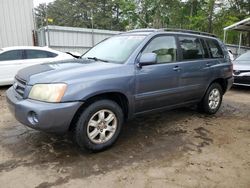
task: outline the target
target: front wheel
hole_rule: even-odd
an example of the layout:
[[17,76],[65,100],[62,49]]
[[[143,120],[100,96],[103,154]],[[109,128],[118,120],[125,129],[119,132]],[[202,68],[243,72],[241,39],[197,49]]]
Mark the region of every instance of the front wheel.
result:
[[118,137],[120,133],[123,122],[123,114],[122,110],[118,104],[110,100],[101,100],[93,103],[84,110],[80,115],[75,127],[74,134],[75,139],[76,143],[81,147],[79,148],[85,148],[89,150],[96,151],[100,151],[105,149],[109,147],[114,144]]
[[223,96],[223,94],[221,86],[217,83],[212,83],[214,84],[211,84],[207,90],[207,91],[203,99],[199,105],[199,109],[208,114],[215,114],[219,109],[220,108]]

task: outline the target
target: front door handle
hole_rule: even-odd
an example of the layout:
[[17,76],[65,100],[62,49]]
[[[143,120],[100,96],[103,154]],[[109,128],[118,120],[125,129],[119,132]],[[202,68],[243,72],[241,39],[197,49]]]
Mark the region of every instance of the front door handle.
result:
[[182,69],[178,66],[176,66],[172,69],[175,71],[180,71]]

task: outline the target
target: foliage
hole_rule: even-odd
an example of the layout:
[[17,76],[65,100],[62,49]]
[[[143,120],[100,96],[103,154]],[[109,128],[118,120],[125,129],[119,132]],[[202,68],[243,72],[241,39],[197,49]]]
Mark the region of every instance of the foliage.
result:
[[[214,33],[222,38],[223,36],[223,28],[233,23],[248,17],[250,16],[250,5],[249,0],[153,0],[155,1],[149,0],[55,0],[54,2],[47,5],[41,4],[35,9],[37,26],[39,27],[47,25],[48,18],[53,19],[53,25],[93,28],[116,30],[128,30],[138,28],[144,28],[148,27],[159,28],[164,28],[168,27],[175,28],[180,28],[196,30]],[[227,39],[228,43],[236,43],[238,39],[238,33],[230,32]],[[250,43],[250,33],[243,35],[248,40],[243,40],[245,44]]]

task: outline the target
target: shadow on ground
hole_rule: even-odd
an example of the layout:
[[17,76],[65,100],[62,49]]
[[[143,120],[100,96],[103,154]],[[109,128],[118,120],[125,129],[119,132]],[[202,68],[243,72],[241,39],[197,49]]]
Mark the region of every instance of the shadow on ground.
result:
[[136,118],[132,121],[126,123],[123,128],[121,135],[118,141],[113,147],[106,151],[99,153],[92,153],[85,151],[80,151],[75,145],[69,135],[65,136],[59,136],[47,134],[26,128],[18,123],[6,122],[9,126],[4,128],[0,134],[1,145],[14,155],[13,159],[0,164],[0,171],[8,171],[19,166],[32,166],[39,165],[40,168],[47,168],[53,165],[56,170],[67,172],[69,168],[73,177],[81,177],[88,176],[92,174],[104,173],[113,169],[118,169],[124,166],[144,162],[149,162],[163,157],[165,158],[169,156],[169,159],[176,157],[186,151],[189,142],[184,135],[188,132],[185,128],[187,123],[192,116],[202,116],[190,109],[180,109],[172,111],[156,114],[145,117]]

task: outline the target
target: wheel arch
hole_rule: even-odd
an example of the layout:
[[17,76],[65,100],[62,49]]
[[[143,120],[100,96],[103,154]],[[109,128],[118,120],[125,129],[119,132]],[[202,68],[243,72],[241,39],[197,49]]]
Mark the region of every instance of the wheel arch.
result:
[[96,101],[100,100],[105,99],[111,100],[117,103],[121,108],[124,114],[124,118],[127,119],[129,115],[129,101],[128,97],[124,94],[120,92],[114,91],[110,92],[107,92],[101,93],[91,96],[84,100],[84,104],[81,105],[78,109],[73,118],[71,122],[68,130],[71,131],[74,127],[76,121],[78,120],[79,116],[82,112],[85,109],[90,105]]
[[223,92],[223,96],[225,92],[226,92],[228,83],[227,84],[227,80],[222,78],[218,78],[216,79],[215,79],[210,83],[206,89],[206,92],[210,86],[214,83],[218,83],[221,87]]

